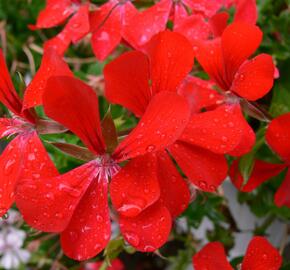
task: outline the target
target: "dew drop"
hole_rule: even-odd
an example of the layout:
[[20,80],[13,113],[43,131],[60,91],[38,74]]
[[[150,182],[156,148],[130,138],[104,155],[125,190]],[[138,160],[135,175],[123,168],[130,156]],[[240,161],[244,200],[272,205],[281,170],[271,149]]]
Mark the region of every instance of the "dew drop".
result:
[[138,235],[132,232],[126,232],[123,234],[127,242],[128,242],[133,246],[138,246],[140,242],[140,239]]
[[149,153],[154,151],[156,147],[153,145],[149,145],[148,147],[147,145],[146,151],[149,152]]

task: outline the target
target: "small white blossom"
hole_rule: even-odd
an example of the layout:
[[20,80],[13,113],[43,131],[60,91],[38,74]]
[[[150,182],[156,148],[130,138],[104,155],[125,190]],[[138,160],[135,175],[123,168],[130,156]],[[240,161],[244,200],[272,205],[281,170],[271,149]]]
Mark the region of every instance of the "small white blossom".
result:
[[26,250],[22,248],[23,244],[25,240],[26,236],[25,232],[12,226],[15,222],[19,221],[20,217],[19,213],[15,211],[9,211],[9,215],[8,219],[4,219],[0,220],[0,267],[8,270],[11,269],[17,269],[21,263],[27,263],[30,257],[30,253]]

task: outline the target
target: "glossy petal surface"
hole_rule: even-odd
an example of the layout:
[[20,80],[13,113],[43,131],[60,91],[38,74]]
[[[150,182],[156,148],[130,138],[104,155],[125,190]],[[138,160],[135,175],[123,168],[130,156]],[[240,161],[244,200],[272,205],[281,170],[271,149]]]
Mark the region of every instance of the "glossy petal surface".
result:
[[281,265],[282,265],[282,258],[277,250],[270,244],[268,240],[262,237],[254,237],[251,241],[247,249],[246,254],[243,261],[241,269],[244,270],[263,270],[268,269],[275,270],[279,270]]
[[190,194],[188,186],[184,179],[180,175],[172,161],[166,151],[161,151],[157,153],[157,167],[158,177],[161,195],[160,193],[160,203],[168,209],[173,219],[174,218],[180,215],[187,207],[189,203],[190,199]]
[[266,181],[273,177],[277,175],[284,169],[285,169],[285,165],[283,164],[274,164],[266,162],[260,160],[256,160],[250,177],[245,185],[243,185],[244,181],[244,180],[239,170],[238,165],[238,160],[235,160],[232,165],[229,172],[231,179],[231,180],[236,187],[240,190],[244,192],[250,192],[252,191]]
[[201,249],[198,253],[193,256],[193,265],[195,269],[196,270],[233,270],[233,269],[227,260],[227,259],[224,248],[222,244],[218,242],[211,242]]
[[[51,48],[46,49],[43,56],[41,65],[35,76],[26,89],[23,102],[23,109],[27,109],[42,104],[42,98],[48,79],[53,76],[73,76],[73,75],[68,66],[55,50]],[[52,91],[53,93],[53,88]]]
[[112,180],[110,186],[110,192],[113,204],[116,209],[121,215],[129,217],[137,216],[138,214],[158,200],[160,196],[160,190],[157,176],[156,165],[156,157],[150,154],[148,154],[141,157],[138,157],[128,162]]
[[273,85],[274,77],[274,71],[275,67],[271,56],[266,54],[261,54],[256,57],[248,61],[244,62],[238,70],[235,76],[232,86],[231,90],[238,94],[240,96],[248,100],[253,101],[263,97],[269,92]]
[[123,54],[119,57],[108,64],[104,69],[105,87],[105,94],[107,99],[111,102],[119,104],[125,107],[134,113],[138,117],[143,115],[151,98],[152,94],[149,84],[150,75],[149,74],[149,60],[146,55],[138,51],[132,51]]
[[61,234],[61,244],[65,254],[71,258],[79,261],[86,260],[95,256],[103,250],[107,244],[110,238],[111,228],[107,192],[107,179],[101,179],[95,178],[79,203],[75,211],[67,228]]
[[152,206],[143,212],[139,215],[133,218],[128,218],[121,216],[119,220],[120,228],[125,240],[135,248],[139,251],[146,252],[151,252],[159,248],[166,242],[170,232],[171,228],[171,219],[170,214],[166,208],[157,204]]
[[267,142],[272,149],[274,151],[283,159],[287,162],[290,162],[290,113],[286,113],[286,114],[280,116],[276,118],[269,124],[265,137]]
[[239,105],[223,105],[212,111],[205,112],[192,115],[189,122],[181,136],[179,140],[190,144],[197,145],[204,148],[216,153],[221,154],[226,153],[234,149],[238,145],[241,140],[243,133],[244,121],[245,121],[243,116]]
[[80,137],[82,141],[86,144],[91,151],[97,154],[102,154],[104,151],[104,143],[102,137],[98,104],[98,99],[93,89],[81,81],[71,77],[63,77],[52,77],[49,79],[44,92],[43,98],[43,102],[45,113],[51,118],[62,124]]
[[119,161],[124,160],[148,153],[153,153],[161,149],[163,149],[174,142],[181,134],[188,120],[190,113],[188,103],[184,98],[173,92],[162,91],[154,96],[149,104],[145,113],[136,127],[118,146],[114,153],[114,157]]
[[177,91],[177,88],[185,77],[191,71],[193,64],[194,57],[193,52],[192,46],[186,38],[180,34],[168,31],[164,31],[153,37],[151,41],[146,45],[146,49],[148,56],[150,60],[150,70],[151,74],[152,86],[154,92],[167,91]]
[[169,148],[170,152],[180,167],[192,183],[203,191],[212,192],[216,191],[216,188],[223,182],[227,175],[228,168],[226,159],[223,155],[219,155],[206,150],[199,147],[177,141],[174,145]]
[[67,227],[76,208],[86,191],[94,177],[93,173],[95,169],[95,165],[92,163],[88,163],[60,176],[47,178],[45,177],[34,177],[22,179],[17,185],[17,192],[16,203],[24,217],[25,221],[32,227],[45,232],[61,232]]

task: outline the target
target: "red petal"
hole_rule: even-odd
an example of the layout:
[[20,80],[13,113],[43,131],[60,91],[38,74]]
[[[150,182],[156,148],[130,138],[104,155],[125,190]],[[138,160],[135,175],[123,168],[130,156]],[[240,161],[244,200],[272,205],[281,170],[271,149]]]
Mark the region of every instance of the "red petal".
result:
[[250,60],[243,63],[235,75],[231,90],[235,92],[242,97],[249,100],[256,100],[263,97],[269,92],[273,85],[274,77],[274,71],[275,67],[271,56],[266,54],[261,54]]
[[161,205],[165,206],[170,212],[172,218],[179,216],[187,207],[189,203],[190,199],[190,194],[188,186],[175,167],[167,153],[165,151],[161,151],[157,153],[158,161],[157,170],[158,168],[158,178],[161,192],[160,197],[160,201]]
[[71,77],[52,77],[48,80],[43,97],[43,103],[46,115],[62,124],[80,137],[82,141],[86,144],[91,151],[97,154],[101,154],[104,153],[104,143],[102,137],[98,104],[98,99],[93,89],[78,79]]
[[20,154],[22,149],[20,148],[21,138],[22,137],[18,136],[13,140],[9,144],[2,153],[0,157],[0,217],[4,215],[10,208],[14,201],[14,192],[15,186],[19,176],[19,169],[21,162],[21,158]]
[[48,79],[52,76],[73,76],[73,75],[68,66],[58,54],[55,50],[50,48],[44,51],[44,55],[43,56],[41,65],[38,71],[31,82],[28,86],[26,90],[24,95],[23,106],[23,110],[42,104],[42,98],[45,87]]
[[268,269],[275,270],[279,270],[281,265],[282,265],[282,258],[277,250],[270,244],[268,240],[262,237],[254,237],[251,241],[247,249],[247,251],[243,261],[241,269],[244,270],[263,270]]
[[220,154],[227,153],[234,149],[240,142],[243,134],[244,122],[245,121],[243,116],[239,105],[223,105],[212,111],[196,114],[192,115],[191,119],[186,127],[179,140],[202,147],[216,153]]
[[95,178],[81,200],[76,209],[67,228],[61,234],[61,246],[67,256],[78,261],[86,260],[96,256],[99,253],[105,248],[110,239],[111,229],[107,193],[108,195],[106,179],[97,179]]
[[10,118],[0,118],[0,139],[9,135],[13,134],[17,133],[13,131],[13,120]]
[[214,88],[215,84],[209,81],[203,80],[197,77],[188,76],[183,82],[179,89],[178,88],[178,93],[186,98],[191,107],[191,114],[200,112],[203,108],[210,109],[215,108],[218,104],[224,100],[224,97],[217,92]]
[[172,92],[163,91],[155,95],[149,104],[145,113],[136,127],[119,145],[115,151],[113,156],[119,161],[157,151],[166,147],[174,142],[181,134],[188,121],[190,112],[188,104],[184,98]]
[[129,19],[127,24],[125,26],[123,35],[125,40],[135,48],[139,48],[150,40],[153,36],[166,28],[166,23],[167,23],[172,4],[172,1],[168,0],[161,0],[160,2],[142,12],[137,13]]
[[98,60],[104,60],[115,48],[119,44],[121,40],[122,21],[121,20],[121,8],[116,1],[110,1],[100,7],[97,11],[91,13],[90,22],[92,30],[92,37],[91,42],[94,53]]
[[151,72],[152,86],[153,90],[157,92],[164,91],[177,91],[177,88],[185,77],[191,71],[193,64],[194,59],[192,46],[186,38],[180,34],[168,31],[164,31],[153,37],[151,41],[146,45],[146,49],[150,60],[150,68]]
[[44,43],[44,51],[49,50],[54,50],[60,57],[63,56],[70,45],[71,41],[71,35],[65,28],[57,35],[51,39],[50,39],[45,42]]
[[243,127],[242,136],[239,143],[232,151],[228,152],[229,155],[236,156],[241,156],[249,152],[250,152],[254,145],[256,140],[256,136],[255,133],[251,127],[244,118],[243,118],[239,120]]
[[11,111],[18,115],[21,115],[22,103],[22,102],[19,98],[17,93],[14,87],[7,67],[5,61],[4,56],[1,49],[0,50],[0,67],[1,71],[0,76],[0,101]]
[[110,187],[110,191],[112,202],[117,211],[124,216],[130,217],[137,216],[138,214],[158,200],[160,196],[160,190],[156,173],[156,158],[149,154],[139,157],[138,157],[128,162],[121,170],[118,174],[114,176],[111,182]]
[[136,217],[132,218],[120,217],[119,222],[121,231],[126,241],[139,251],[146,252],[151,252],[159,248],[166,242],[170,232],[171,228],[171,219],[170,214],[166,208],[159,205],[160,204],[155,204],[146,210]]
[[290,173],[289,168],[286,176],[281,185],[275,194],[275,203],[278,207],[285,206],[289,208],[290,208]]
[[221,12],[214,15],[214,16],[209,19],[210,26],[211,26],[214,36],[219,37],[217,36],[221,36],[227,25],[228,20],[229,18],[229,14],[226,12]]
[[132,51],[122,54],[122,55],[105,66],[104,72],[105,84],[105,95],[110,102],[119,104],[125,107],[131,111],[137,116],[143,115],[151,98],[152,94],[149,84],[149,67],[148,58],[143,53],[136,51]]
[[278,117],[273,120],[272,121],[268,127],[265,137],[267,142],[272,149],[283,159],[287,162],[290,162],[290,113],[288,113]]
[[198,187],[202,190],[209,192],[214,192],[219,185],[226,179],[227,173],[228,168],[226,159],[223,155],[219,155],[195,146],[180,142],[176,142],[173,146],[170,147],[170,152],[180,167],[186,175],[192,182],[192,183]]
[[231,166],[229,174],[234,185],[240,190],[244,192],[251,192],[263,183],[273,177],[277,175],[284,169],[285,169],[285,165],[283,164],[274,164],[258,160],[255,161],[251,176],[250,177],[246,184],[246,185],[243,186],[244,179],[243,179],[241,174],[239,170],[239,161],[235,160]]
[[174,31],[184,35],[188,40],[194,44],[195,39],[196,40],[203,40],[207,39],[210,35],[210,27],[202,15],[198,14],[192,14],[194,15],[178,18],[180,17],[175,17],[174,26]]
[[195,270],[233,270],[233,269],[227,260],[227,259],[224,248],[222,244],[218,242],[211,242],[204,247],[197,253],[193,256],[193,265]]
[[60,24],[66,20],[75,10],[75,9],[72,4],[72,0],[49,0],[44,10],[41,11],[37,19],[36,27],[39,28],[48,28],[56,26]]
[[92,177],[95,169],[95,164],[92,162],[86,164],[60,176],[47,178],[44,176],[42,179],[38,174],[38,177],[32,175],[30,178],[23,178],[17,185],[16,203],[26,222],[31,226],[39,230],[49,232],[61,232],[67,227],[76,208],[94,177]]
[[223,6],[224,2],[223,0],[207,1],[209,0],[197,0],[199,1],[193,0],[183,0],[183,2],[196,12],[199,13],[204,13],[202,14],[206,17],[211,17]]
[[81,39],[88,33],[90,29],[89,14],[89,6],[90,5],[86,4],[80,7],[77,12],[69,21],[65,27],[65,30],[70,33],[70,36],[73,43],[75,43]]
[[255,0],[237,0],[235,18],[234,16],[234,21],[239,21],[246,22],[252,24],[256,24],[256,23],[258,16],[257,8]]
[[210,77],[213,80],[224,90],[229,90],[230,84],[225,80],[224,71],[224,67],[223,63],[221,46],[221,42],[220,38],[216,38],[216,39],[208,41],[202,42],[196,42],[196,46],[194,46],[194,50],[198,61],[203,68]]
[[36,132],[17,136],[7,147],[2,154],[0,160],[1,164],[0,168],[2,168],[0,172],[1,173],[0,194],[1,201],[0,205],[0,209],[6,208],[6,211],[10,207],[14,200],[14,192],[15,186],[19,180],[28,178],[35,179],[42,177],[50,177],[58,175],[57,170],[49,157]]
[[[96,262],[91,262],[85,263],[84,267],[79,269],[80,270],[99,270],[103,263],[103,261],[98,261]],[[111,266],[108,267],[107,270],[125,270],[124,265],[121,260],[117,258],[117,259],[110,261]]]
[[259,46],[261,42],[263,33],[258,27],[254,25],[241,22],[234,22],[225,29],[222,35],[222,47],[224,63],[226,71],[226,76],[228,83],[232,82],[235,74],[241,65],[248,57],[254,53]]

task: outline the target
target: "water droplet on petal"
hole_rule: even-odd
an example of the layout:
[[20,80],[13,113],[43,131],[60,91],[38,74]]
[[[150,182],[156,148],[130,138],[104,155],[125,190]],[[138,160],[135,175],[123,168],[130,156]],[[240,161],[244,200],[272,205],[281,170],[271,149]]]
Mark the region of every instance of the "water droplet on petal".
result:
[[149,145],[148,147],[147,145],[146,151],[150,153],[150,152],[154,151],[156,147],[153,145]]
[[126,232],[123,234],[127,242],[128,242],[133,246],[138,246],[140,242],[140,239],[138,235],[132,232]]

